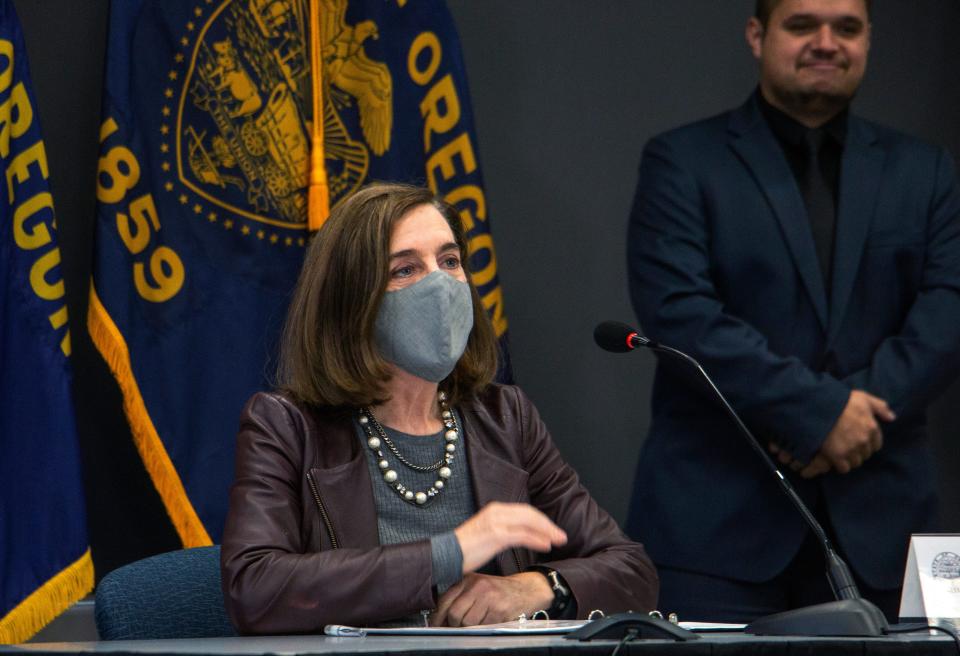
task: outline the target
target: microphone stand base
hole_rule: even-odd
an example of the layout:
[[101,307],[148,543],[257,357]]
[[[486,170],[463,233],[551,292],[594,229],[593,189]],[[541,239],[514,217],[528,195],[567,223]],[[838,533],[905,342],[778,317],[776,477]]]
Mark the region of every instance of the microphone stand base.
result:
[[748,634],[774,636],[855,636],[868,637],[885,635],[888,625],[882,612],[877,606],[866,600],[861,598],[836,601],[796,609],[762,617],[747,625],[743,632]]

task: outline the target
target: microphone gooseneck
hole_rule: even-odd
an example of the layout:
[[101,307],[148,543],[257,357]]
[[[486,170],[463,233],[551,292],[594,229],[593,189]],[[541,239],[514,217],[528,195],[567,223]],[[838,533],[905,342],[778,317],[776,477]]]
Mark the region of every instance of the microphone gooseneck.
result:
[[[877,607],[862,598],[847,565],[834,549],[822,526],[796,492],[789,480],[785,477],[700,364],[693,358],[680,350],[649,340],[627,324],[613,321],[604,321],[595,327],[594,338],[600,348],[613,352],[626,352],[642,346],[670,359],[681,362],[685,367],[694,371],[700,381],[706,385],[711,396],[718,401],[751,447],[777,479],[781,488],[820,542],[825,554],[827,578],[838,601],[831,604],[821,604],[822,613],[810,612],[819,607],[790,611],[761,619],[748,626],[746,632],[769,635],[882,635],[888,626],[882,613]],[[831,615],[830,621],[824,620],[824,616]],[[842,609],[835,604],[846,604]]]

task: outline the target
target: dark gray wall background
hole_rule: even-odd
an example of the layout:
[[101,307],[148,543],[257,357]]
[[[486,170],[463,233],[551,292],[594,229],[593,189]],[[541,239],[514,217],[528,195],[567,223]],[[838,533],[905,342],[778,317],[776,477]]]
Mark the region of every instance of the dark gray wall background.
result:
[[[742,37],[752,0],[448,0],[461,35],[470,81],[491,219],[506,300],[515,375],[539,407],[561,449],[599,501],[621,521],[626,512],[634,465],[647,427],[652,361],[644,352],[620,357],[600,352],[592,343],[592,326],[606,317],[634,322],[626,291],[623,239],[642,145],[657,132],[725,109],[745,100],[755,83],[755,66]],[[135,453],[121,412],[119,393],[85,333],[84,320],[91,259],[100,92],[107,9],[107,0],[15,0],[27,41],[49,161],[71,315],[77,411],[83,449],[92,542],[99,577],[123,562],[176,547],[177,541]],[[960,23],[959,0],[888,0],[874,3],[871,69],[855,107],[861,114],[945,145],[960,157],[960,86],[956,81],[960,42],[953,37]],[[940,467],[944,529],[960,531],[960,451],[955,446],[960,388],[956,384],[932,410],[933,437]]]
[[[756,66],[742,35],[753,0],[655,0],[585,3],[577,0],[499,1],[448,0],[460,30],[473,96],[479,143],[511,328],[512,357],[518,381],[537,403],[564,454],[575,464],[592,493],[620,520],[625,516],[633,469],[648,423],[652,360],[647,354],[613,355],[600,352],[592,343],[592,329],[599,320],[613,318],[635,323],[627,293],[624,237],[642,145],[656,132],[741,104],[756,84]],[[948,146],[960,156],[960,86],[955,82],[960,50],[955,34],[960,22],[960,3],[955,0],[875,1],[870,71],[855,106],[861,114]],[[959,424],[952,411],[960,397],[959,386],[935,410],[934,433],[943,475],[944,528],[959,530],[956,432]]]

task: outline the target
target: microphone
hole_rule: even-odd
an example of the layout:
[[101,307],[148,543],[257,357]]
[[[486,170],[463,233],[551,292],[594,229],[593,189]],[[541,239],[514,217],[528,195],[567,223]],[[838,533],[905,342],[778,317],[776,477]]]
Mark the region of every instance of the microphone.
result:
[[614,321],[604,321],[596,326],[594,333],[595,342],[603,349],[612,352],[627,352],[639,347],[645,347],[653,344],[650,340],[642,336],[627,324]]
[[614,321],[605,321],[595,326],[594,340],[602,349],[612,352],[629,352],[641,346],[676,362],[693,373],[709,395],[719,403],[744,437],[779,482],[780,487],[818,539],[824,551],[827,568],[827,577],[837,601],[791,610],[761,618],[748,625],[744,631],[758,635],[872,636],[884,635],[888,626],[882,611],[869,601],[862,598],[847,565],[834,549],[823,528],[786,478],[698,362],[686,353],[648,339],[626,324]]

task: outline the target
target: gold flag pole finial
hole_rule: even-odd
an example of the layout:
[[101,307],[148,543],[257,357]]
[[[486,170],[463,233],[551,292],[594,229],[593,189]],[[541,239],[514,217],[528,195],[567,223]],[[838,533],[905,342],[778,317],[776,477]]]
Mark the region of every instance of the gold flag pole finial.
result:
[[308,230],[313,231],[319,230],[329,215],[330,204],[328,180],[325,168],[324,138],[323,77],[320,37],[320,17],[319,0],[310,0],[310,41],[313,121],[311,132],[311,150],[308,197]]

